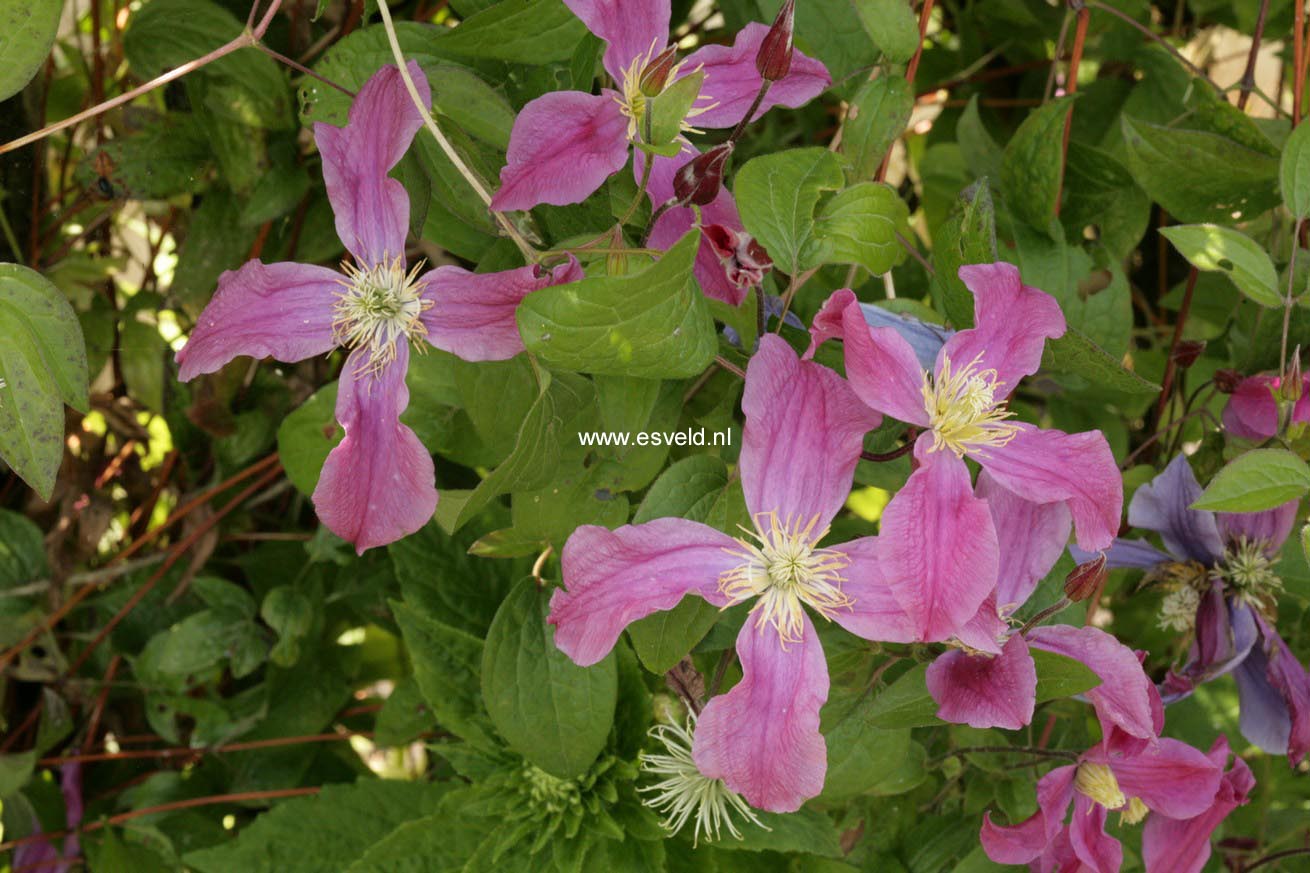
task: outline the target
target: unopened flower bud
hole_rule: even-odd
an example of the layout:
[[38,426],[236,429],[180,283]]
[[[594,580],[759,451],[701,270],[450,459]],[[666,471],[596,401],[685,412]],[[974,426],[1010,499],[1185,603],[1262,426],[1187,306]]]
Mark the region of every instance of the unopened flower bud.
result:
[[1095,595],[1097,591],[1101,589],[1108,575],[1106,557],[1103,553],[1094,559],[1078,565],[1066,578],[1064,589],[1066,595],[1071,602],[1080,602],[1086,600]]
[[794,18],[795,0],[786,0],[761,44],[756,56],[756,68],[765,81],[773,82],[785,78],[790,70],[793,52]]
[[1172,355],[1174,361],[1180,369],[1186,369],[1191,367],[1205,350],[1207,343],[1203,340],[1180,341],[1175,348]]
[[1290,359],[1286,377],[1281,380],[1279,387],[1279,399],[1290,404],[1295,404],[1302,398],[1304,385],[1299,350],[1299,346]]
[[684,206],[691,204],[702,206],[712,203],[722,187],[723,176],[727,161],[733,150],[734,146],[730,142],[716,146],[685,164],[676,172],[673,185],[678,204]]
[[1217,370],[1212,377],[1216,389],[1222,393],[1227,394],[1231,394],[1235,392],[1242,381],[1244,377],[1241,373],[1235,370],[1226,368]]
[[677,45],[670,45],[663,51],[650,60],[642,70],[639,81],[639,90],[644,96],[651,97],[657,96],[664,90],[669,78],[677,64]]

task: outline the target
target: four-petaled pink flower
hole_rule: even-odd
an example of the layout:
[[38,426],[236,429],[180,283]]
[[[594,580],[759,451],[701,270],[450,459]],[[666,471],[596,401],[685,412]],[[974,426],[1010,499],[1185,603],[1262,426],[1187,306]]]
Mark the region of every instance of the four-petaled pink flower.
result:
[[[1213,814],[1223,779],[1222,758],[1218,763],[1191,746],[1171,738],[1144,742],[1112,729],[1104,740],[1080,756],[1077,764],[1057,767],[1037,781],[1038,810],[1031,818],[1011,827],[995,825],[987,815],[981,830],[982,845],[989,858],[1002,864],[1029,864],[1033,871],[1086,870],[1096,873],[1118,873],[1122,863],[1122,845],[1104,830],[1109,812],[1120,811],[1122,822],[1135,824],[1149,816],[1146,829],[1167,835],[1170,825],[1153,825],[1149,822],[1159,816],[1177,823]],[[1065,820],[1071,802],[1075,811],[1067,824]],[[1148,862],[1147,871],[1157,872]]]
[[896,597],[911,616],[922,639],[937,642],[958,634],[996,585],[999,556],[995,528],[985,503],[973,495],[965,457],[981,463],[999,486],[1037,504],[1064,503],[1070,510],[1079,545],[1092,551],[1108,546],[1118,528],[1122,503],[1122,482],[1109,446],[1100,431],[1070,434],[1013,421],[1005,400],[1022,378],[1038,369],[1045,340],[1063,335],[1066,323],[1057,301],[1042,291],[1023,285],[1014,265],[999,263],[961,267],[959,275],[975,296],[975,328],[955,332],[940,349],[933,370],[921,367],[910,344],[894,329],[869,326],[852,291],[836,291],[813,321],[811,350],[830,337],[842,337],[848,378],[859,397],[872,408],[923,429],[913,448],[918,467],[884,512],[881,523],[882,567]]
[[1074,658],[1089,667],[1102,681],[1086,693],[1107,733],[1112,725],[1139,739],[1157,737],[1164,718],[1157,691],[1143,670],[1136,653],[1099,628],[1059,625],[1039,626],[1020,634],[1007,620],[1026,601],[1057,560],[1069,539],[1071,515],[1063,503],[1034,504],[999,486],[988,472],[981,472],[975,495],[987,503],[995,526],[1001,560],[996,593],[985,600],[977,615],[956,635],[960,647],[942,654],[929,666],[926,678],[929,691],[939,706],[939,718],[980,728],[1018,729],[1031,722],[1036,700],[1037,675],[1030,647]]
[[767,333],[748,367],[742,404],[746,419],[738,472],[754,526],[749,539],[736,539],[703,524],[673,517],[611,530],[595,526],[578,527],[565,545],[562,558],[564,588],[553,595],[549,620],[556,628],[555,643],[577,663],[590,666],[606,656],[628,624],[657,611],[670,609],[689,593],[720,607],[751,601],[755,604],[736,641],[744,677],[733,689],[710,700],[697,721],[693,749],[695,764],[706,777],[720,780],[756,807],[777,812],[790,812],[821,791],[826,773],[826,744],[819,730],[819,714],[830,687],[825,660],[806,606],[866,639],[910,642],[914,633],[879,574],[874,536],[824,548],[820,543],[849,493],[865,433],[880,421],[835,372],[812,362],[802,362],[782,339]]
[[[327,458],[312,500],[321,521],[360,551],[392,542],[422,527],[432,516],[438,500],[432,459],[411,429],[398,421],[409,401],[405,381],[411,344],[427,343],[470,360],[505,359],[523,350],[513,315],[524,295],[545,286],[582,278],[575,260],[546,273],[534,266],[479,276],[449,265],[420,276],[404,258],[410,204],[403,186],[387,174],[404,155],[422,122],[397,68],[388,65],[369,78],[352,105],[346,127],[316,123],[315,134],[338,235],[354,260],[339,272],[315,265],[253,261],[221,275],[215,296],[201,314],[186,346],[176,355],[183,381],[214,371],[241,355],[295,362],[341,347],[349,350],[337,395],[336,416],[346,436]],[[426,103],[429,87],[418,64],[411,62],[408,69]]]

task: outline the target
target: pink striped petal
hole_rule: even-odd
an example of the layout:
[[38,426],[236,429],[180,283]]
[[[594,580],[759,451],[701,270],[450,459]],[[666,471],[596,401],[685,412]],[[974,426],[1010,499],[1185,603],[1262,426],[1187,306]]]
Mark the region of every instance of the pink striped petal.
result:
[[748,620],[739,632],[736,647],[743,673],[742,680],[727,693],[713,698],[705,707],[697,724],[693,747],[694,762],[704,776],[723,781],[756,808],[782,813],[797,811],[805,801],[821,793],[826,773],[826,743],[819,729],[821,707],[828,697],[829,683],[827,667],[815,628],[805,615],[801,640],[784,648],[772,627]]
[[1278,409],[1273,393],[1280,381],[1274,376],[1264,374],[1244,378],[1230,397],[1223,413],[1223,423],[1229,434],[1238,438],[1259,441],[1270,438],[1276,434],[1278,429]]
[[1077,767],[1070,765],[1055,768],[1042,776],[1037,785],[1038,811],[1028,819],[1016,825],[1008,827],[993,824],[987,814],[980,834],[981,842],[985,852],[992,861],[1004,864],[1024,864],[1041,857],[1064,829],[1064,818],[1074,794],[1073,784]]
[[238,356],[260,358],[271,356],[288,364],[328,352],[335,347],[332,328],[334,303],[342,290],[342,274],[322,267],[287,262],[268,264],[253,259],[235,271],[225,271],[219,278],[216,294],[202,312],[184,348],[176,354],[182,382],[206,373],[213,373]]
[[628,155],[627,119],[622,113],[613,92],[592,95],[574,91],[550,92],[528,103],[520,112],[513,125],[506,163],[500,174],[501,189],[492,198],[491,208],[498,211],[525,210],[541,204],[567,205],[583,201],[626,164]]
[[816,347],[831,338],[843,339],[847,377],[860,398],[871,408],[902,421],[924,427],[930,425],[923,395],[924,373],[910,344],[892,328],[872,328],[868,326],[854,293],[846,288],[832,294],[815,317],[811,328],[812,342],[806,356],[811,357]]
[[396,344],[396,359],[375,376],[357,373],[367,360],[367,351],[357,349],[346,361],[339,385],[335,414],[346,436],[328,455],[312,498],[319,518],[330,530],[356,547],[357,552],[389,544],[425,526],[432,518],[438,501],[432,458],[409,427],[398,422],[410,399],[405,380],[410,351],[407,344]]
[[[404,255],[410,204],[404,186],[387,174],[401,160],[423,122],[396,65],[383,66],[367,81],[352,104],[347,125],[341,128],[320,121],[314,125],[314,136],[323,160],[323,173],[340,240],[361,264],[369,266]],[[426,107],[431,103],[428,83],[418,63],[411,60],[406,66]]]
[[996,530],[1000,556],[996,601],[1002,612],[1008,614],[1026,602],[1041,580],[1050,572],[1067,544],[1071,530],[1072,520],[1067,507],[1061,503],[1034,503],[999,485],[987,471],[983,470],[978,477],[976,495],[988,503]]
[[[1246,803],[1256,781],[1248,766],[1241,758],[1237,758],[1228,772],[1224,774],[1220,787],[1208,809],[1194,817],[1180,820],[1158,815],[1149,815],[1143,828],[1142,849],[1144,866],[1153,873],[1201,873],[1211,853],[1210,839],[1214,831],[1233,810]],[[1226,765],[1229,753],[1226,737],[1220,736],[1213,745],[1208,757],[1221,768]]]
[[994,655],[1000,654],[1004,644],[1009,637],[1011,628],[1007,621],[1001,617],[994,594],[989,594],[972,618],[957,630],[955,637],[957,641],[970,649]]
[[[685,59],[681,69],[689,73],[701,68],[707,74],[697,106],[711,106],[707,111],[690,118],[691,123],[702,129],[734,127],[746,115],[760,88],[762,81],[754,60],[770,26],[753,21],[739,31],[732,46],[708,45],[697,50]],[[752,119],[758,119],[774,106],[799,107],[805,105],[828,88],[832,79],[823,63],[794,50],[790,71],[787,76],[773,83]]]
[[1137,753],[1124,753],[1117,750],[1114,743],[1094,747],[1084,756],[1084,760],[1107,764],[1113,772],[1125,797],[1139,797],[1153,811],[1172,818],[1188,818],[1202,813],[1210,804],[1221,782],[1221,769],[1202,752],[1177,740],[1162,737],[1153,747],[1149,746]]
[[1154,686],[1144,672],[1136,654],[1112,636],[1097,628],[1056,625],[1032,628],[1027,634],[1029,643],[1035,648],[1073,658],[1084,664],[1100,678],[1101,684],[1085,693],[1087,698],[1092,703],[1103,726],[1103,732],[1108,733],[1111,724],[1133,736],[1146,739],[1157,735],[1152,708],[1152,694]]
[[978,358],[980,370],[996,370],[998,382],[1004,385],[998,397],[1014,390],[1021,378],[1036,371],[1040,363],[1046,339],[1062,336],[1066,328],[1064,316],[1056,300],[1041,290],[1022,284],[1018,268],[1011,264],[999,263],[960,266],[959,275],[975,296],[975,327],[958,332],[948,340],[939,355],[939,364],[947,356],[958,369]]
[[1037,676],[1034,663],[1022,635],[1014,633],[998,655],[969,654],[955,648],[936,658],[928,668],[926,678],[928,690],[938,705],[937,716],[944,720],[977,728],[998,728],[1017,730],[1031,722],[1035,705]]
[[623,526],[613,531],[592,524],[577,528],[566,542],[562,555],[563,588],[553,593],[548,621],[556,627],[555,644],[579,665],[590,666],[606,656],[628,624],[652,613],[673,608],[687,594],[697,594],[719,607],[728,602],[718,591],[719,576],[741,564],[740,545],[729,536],[700,523],[676,518],[662,518],[644,524]]
[[591,32],[608,44],[604,57],[604,67],[617,82],[622,83],[623,75],[633,59],[661,51],[668,43],[671,13],[669,0],[564,0],[565,4],[587,27]]
[[847,383],[831,370],[813,362],[800,360],[789,345],[774,334],[765,334],[747,369],[742,406],[746,419],[739,467],[746,504],[752,514],[776,512],[780,522],[806,523],[817,518],[816,531],[826,526],[841,508],[848,496],[866,433],[878,425],[880,418],[860,401]]
[[1078,546],[1088,552],[1109,548],[1119,528],[1123,497],[1122,479],[1106,438],[1098,431],[1070,434],[1020,423],[1019,431],[1010,442],[1002,446],[990,447],[973,455],[1001,486],[1030,501],[1038,503],[1064,502],[1071,512]]
[[524,351],[515,316],[519,304],[528,294],[549,286],[579,281],[584,275],[576,259],[570,256],[568,261],[548,271],[536,265],[494,273],[474,273],[453,265],[446,265],[428,273],[419,280],[422,296],[433,304],[421,317],[431,345],[470,361],[506,360]]
[[923,435],[915,445],[915,458],[921,465],[882,513],[880,539],[883,570],[897,599],[913,619],[922,641],[946,641],[971,619],[996,585],[999,556],[995,529],[986,502],[974,496],[965,463],[948,452],[930,452],[931,435]]
[[878,555],[878,541],[876,537],[865,537],[830,548],[845,555],[849,563],[843,574],[846,578],[841,589],[853,602],[850,608],[837,611],[832,619],[852,633],[865,639],[883,642],[909,643],[917,640],[914,623],[896,599],[880,567]]
[[1118,840],[1107,834],[1105,828],[1108,810],[1080,793],[1075,793],[1074,810],[1069,830],[1070,841],[1075,855],[1082,864],[1081,869],[1093,873],[1120,873],[1123,856],[1122,846]]

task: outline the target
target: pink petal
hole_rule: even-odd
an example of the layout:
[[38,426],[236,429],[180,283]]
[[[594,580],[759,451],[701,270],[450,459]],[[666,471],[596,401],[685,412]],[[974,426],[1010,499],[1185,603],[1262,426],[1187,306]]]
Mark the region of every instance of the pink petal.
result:
[[692,758],[704,776],[723,780],[729,788],[741,794],[754,807],[777,813],[793,812],[822,791],[826,770],[826,743],[819,729],[821,707],[828,697],[829,683],[827,667],[815,629],[806,614],[803,619],[802,639],[784,648],[774,628],[748,620],[739,633],[736,646],[743,673],[742,680],[727,693],[713,698],[705,707],[696,726]]
[[206,373],[213,373],[238,356],[260,358],[271,356],[288,364],[328,352],[335,347],[332,328],[334,303],[342,290],[342,275],[323,267],[286,262],[269,264],[253,259],[235,271],[225,271],[219,278],[216,294],[202,312],[184,348],[176,355],[182,382]]
[[432,458],[411,429],[398,421],[410,400],[405,378],[409,357],[408,344],[397,343],[396,359],[374,376],[356,373],[368,359],[366,350],[353,351],[345,363],[339,386],[335,414],[346,435],[342,442],[328,455],[312,498],[320,520],[337,535],[356,546],[357,553],[395,541],[423,527],[432,518],[438,501]]
[[491,208],[498,211],[525,210],[541,204],[567,205],[583,201],[626,164],[628,153],[627,120],[620,110],[613,92],[592,95],[574,91],[550,92],[528,103],[520,112],[513,125],[506,163],[500,174],[501,187],[492,199]]
[[[729,280],[722,261],[709,240],[702,236],[695,261],[694,274],[705,296],[738,306],[749,292],[749,286],[737,286]],[[656,208],[674,197],[673,178],[678,168],[695,157],[697,150],[688,144],[676,158],[656,157],[647,187],[652,205]],[[696,224],[695,212],[689,207],[676,207],[666,211],[653,226],[647,244],[652,249],[667,250]],[[711,203],[701,208],[701,226],[720,225],[740,233],[744,231],[734,199],[725,185]],[[637,149],[634,153],[634,173],[639,181],[644,168],[646,154]]]
[[1042,856],[1063,828],[1063,820],[1074,793],[1073,784],[1077,766],[1070,765],[1055,768],[1042,776],[1037,785],[1038,812],[1025,821],[1010,827],[996,825],[991,822],[989,813],[985,818],[980,835],[982,846],[990,859],[1001,864],[1024,864]]
[[669,0],[564,0],[565,4],[595,35],[608,43],[604,58],[604,66],[613,78],[621,84],[625,72],[633,59],[661,51],[668,43],[671,12]]
[[1120,842],[1107,834],[1105,828],[1108,810],[1079,792],[1074,799],[1074,809],[1069,832],[1072,847],[1075,854],[1087,870],[1093,873],[1117,873],[1121,870],[1123,851]]
[[879,417],[860,402],[848,384],[830,369],[809,361],[801,362],[788,344],[774,334],[765,334],[747,369],[742,406],[746,419],[739,467],[746,504],[752,514],[776,512],[780,522],[806,523],[817,518],[816,532],[826,526],[841,508],[848,496],[866,433],[878,425]]
[[[367,81],[352,104],[347,125],[341,128],[320,121],[314,125],[314,136],[323,160],[323,173],[340,240],[362,265],[369,266],[404,255],[410,205],[404,186],[387,174],[402,159],[423,121],[396,66],[383,66]],[[411,60],[407,68],[425,105],[430,107],[429,85],[418,63]]]
[[[697,106],[713,106],[706,111],[689,119],[698,128],[708,129],[733,127],[741,120],[752,104],[763,82],[754,62],[760,46],[769,29],[768,25],[753,21],[739,31],[732,46],[706,45],[687,57],[681,68],[688,73],[701,69],[707,74]],[[790,71],[787,76],[771,85],[753,119],[758,119],[773,106],[801,107],[827,89],[832,81],[823,63],[794,50]]]
[[944,720],[977,728],[998,728],[1016,730],[1030,723],[1035,705],[1037,676],[1034,663],[1022,635],[1012,635],[998,656],[969,654],[955,648],[939,656],[929,665],[926,676],[928,690],[938,705],[937,716]]
[[849,609],[838,610],[832,619],[852,633],[865,639],[883,642],[909,643],[917,640],[915,625],[895,597],[880,568],[877,537],[865,537],[830,548],[845,555],[849,563],[843,574],[846,578],[841,590],[854,602]]
[[931,435],[920,436],[914,455],[921,465],[883,511],[879,541],[884,571],[898,600],[914,620],[922,641],[942,641],[953,635],[972,618],[996,584],[999,556],[995,530],[986,502],[974,496],[965,463],[948,452],[930,453]]
[[843,339],[847,376],[859,397],[871,408],[905,422],[923,427],[929,425],[923,394],[924,372],[908,342],[892,328],[870,328],[866,322],[854,293],[846,288],[832,294],[815,317],[811,329],[812,343],[805,357],[811,357],[818,345],[831,338]]
[[1278,431],[1278,409],[1273,394],[1279,383],[1279,378],[1269,375],[1258,375],[1243,379],[1229,399],[1223,413],[1223,424],[1230,435],[1243,439],[1259,441],[1273,437]]
[[1084,664],[1100,678],[1101,684],[1085,693],[1086,697],[1094,706],[1107,734],[1110,723],[1131,735],[1145,739],[1156,736],[1152,706],[1153,685],[1144,672],[1135,652],[1099,628],[1056,625],[1032,628],[1027,635],[1029,643],[1035,648],[1073,658]]
[[563,588],[553,593],[548,621],[556,627],[555,644],[579,665],[590,666],[607,655],[627,625],[652,613],[673,608],[688,593],[697,594],[719,607],[728,602],[718,591],[719,576],[741,564],[740,545],[729,536],[700,523],[676,518],[662,518],[640,525],[626,525],[613,531],[592,524],[577,528],[569,538],[562,552]]
[[956,631],[955,639],[968,648],[994,655],[1000,654],[1004,643],[1009,638],[1011,628],[1007,621],[1001,617],[994,594],[989,594],[972,618]]
[[1202,752],[1178,740],[1164,738],[1136,754],[1123,754],[1112,747],[1108,750],[1099,745],[1087,753],[1085,759],[1109,765],[1126,797],[1138,797],[1154,812],[1173,818],[1187,818],[1200,814],[1209,806],[1220,784],[1222,770]]
[[1034,373],[1039,366],[1046,339],[1062,336],[1066,328],[1064,316],[1056,300],[1041,290],[1022,284],[1018,268],[1011,264],[999,263],[960,266],[959,276],[975,295],[975,327],[957,333],[948,340],[938,358],[949,357],[955,367],[961,368],[975,359],[980,359],[979,370],[993,369],[1004,388],[997,396],[1013,391],[1022,377]]
[[571,256],[567,262],[547,271],[536,265],[494,273],[474,273],[453,265],[442,266],[419,279],[422,296],[434,304],[421,315],[431,345],[469,361],[507,360],[522,352],[524,348],[515,317],[518,305],[528,294],[546,287],[581,280],[584,275],[576,259]]
[[978,477],[976,495],[988,502],[996,531],[1000,555],[996,602],[1007,615],[1026,602],[1039,583],[1051,570],[1066,546],[1071,531],[1072,521],[1067,507],[1060,503],[1034,503],[999,485],[987,471],[983,470]]
[[[1208,809],[1195,817],[1180,820],[1158,815],[1149,815],[1143,828],[1142,849],[1144,866],[1153,873],[1201,873],[1211,853],[1210,839],[1214,831],[1235,808],[1246,803],[1256,781],[1243,759],[1237,758],[1231,770],[1224,774],[1220,787]],[[1226,766],[1229,753],[1226,737],[1220,736],[1213,745],[1209,757],[1218,767]]]
[[1071,512],[1078,546],[1087,551],[1098,551],[1111,545],[1120,525],[1123,497],[1122,479],[1108,443],[1099,431],[1072,434],[1020,424],[1020,430],[1009,443],[973,455],[1001,486],[1030,501],[1038,503],[1063,502]]

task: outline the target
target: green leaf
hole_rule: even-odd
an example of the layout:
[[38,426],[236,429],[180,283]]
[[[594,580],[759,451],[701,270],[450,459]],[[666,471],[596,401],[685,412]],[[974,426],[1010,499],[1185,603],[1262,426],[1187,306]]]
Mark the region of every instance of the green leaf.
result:
[[858,264],[878,276],[904,261],[907,253],[897,238],[898,229],[906,225],[909,215],[908,207],[890,186],[883,183],[863,182],[841,191],[824,204],[815,223],[814,233],[822,262]]
[[883,53],[887,60],[893,63],[904,63],[909,61],[919,45],[919,33],[917,21],[911,6],[898,0],[853,0],[854,6],[864,29],[872,41]]
[[983,178],[961,192],[949,219],[936,231],[933,253],[934,272],[932,283],[934,297],[941,301],[943,313],[956,329],[972,328],[974,321],[974,297],[958,276],[959,267],[967,264],[990,263],[998,260],[996,242],[995,211],[987,181]]
[[433,814],[448,785],[396,780],[363,779],[353,784],[327,785],[315,796],[284,801],[243,828],[235,840],[228,840],[217,846],[188,853],[184,859],[188,868],[204,873],[228,873],[239,870],[243,873],[339,873],[406,822]]
[[883,75],[863,84],[850,101],[842,128],[842,140],[839,154],[846,166],[846,178],[850,184],[872,179],[891,145],[904,131],[914,107],[913,89],[903,77],[892,75]]
[[699,231],[692,229],[651,267],[629,276],[599,277],[542,289],[525,298],[517,312],[518,325],[527,349],[549,364],[568,370],[595,374],[652,378],[685,378],[698,375],[710,364],[717,349],[717,338],[705,298],[691,274],[700,240]]
[[1310,490],[1310,465],[1286,449],[1257,449],[1242,454],[1222,468],[1192,505],[1192,509],[1231,512],[1255,512],[1274,508],[1290,500],[1302,497]]
[[559,0],[503,0],[497,4],[466,19],[458,26],[444,33],[434,42],[439,50],[453,54],[523,63],[526,59],[538,64],[570,60],[575,48],[587,31],[581,21]]
[[1036,667],[1037,677],[1036,702],[1041,703],[1050,700],[1070,697],[1090,690],[1101,684],[1100,678],[1089,668],[1079,661],[1063,655],[1034,648],[1029,650]]
[[759,156],[746,162],[737,173],[734,192],[744,226],[766,249],[779,269],[792,274],[815,265],[810,250],[813,246],[814,212],[823,193],[840,189],[845,179],[840,162],[833,153],[824,148],[803,148]]
[[1047,341],[1043,354],[1042,367],[1053,373],[1076,377],[1087,382],[1090,387],[1127,394],[1140,395],[1157,394],[1160,390],[1160,386],[1143,378],[1127,368],[1083,333],[1070,326],[1062,337]]
[[1122,122],[1129,167],[1138,185],[1175,218],[1187,222],[1213,222],[1230,223],[1255,217],[1277,203],[1278,162],[1276,158],[1223,135],[1203,130],[1189,130],[1155,125],[1123,115]]
[[532,577],[521,580],[503,602],[487,635],[482,666],[482,694],[492,721],[509,746],[544,771],[565,779],[583,774],[602,752],[613,722],[617,693],[617,674],[613,652],[593,667],[580,667],[554,645],[554,628],[547,624],[549,593],[540,589]]
[[49,500],[63,454],[64,422],[63,403],[85,412],[89,410],[86,352],[80,324],[69,302],[57,288],[38,273],[15,264],[0,264],[0,356],[0,457],[37,492]]
[[926,684],[927,664],[916,664],[877,696],[868,712],[868,722],[871,726],[884,729],[919,727],[942,724],[936,715],[938,707],[928,691]]
[[742,836],[739,841],[727,835],[713,843],[716,849],[725,850],[800,852],[827,857],[840,857],[842,853],[839,834],[832,820],[826,815],[812,808],[804,808],[795,813],[781,814],[756,811],[760,826],[748,821],[738,824]]
[[484,636],[511,585],[514,568],[469,558],[461,540],[448,534],[434,521],[387,547],[405,602],[436,620],[480,638]]
[[344,432],[336,423],[334,415],[338,383],[332,382],[317,391],[304,403],[284,419],[278,430],[277,439],[279,457],[287,477],[301,494],[313,495],[323,465],[329,453],[343,438]]
[[830,697],[822,712],[823,720],[822,729],[829,748],[828,768],[822,795],[823,801],[841,801],[867,792],[882,795],[901,793],[914,787],[927,776],[923,766],[925,755],[922,746],[912,740],[910,729],[885,730],[872,725],[871,718],[874,697],[862,691],[853,696],[838,692]]
[[1001,179],[1003,150],[996,142],[986,128],[981,117],[979,107],[979,97],[975,94],[970,99],[957,124],[956,136],[970,171],[979,178]]
[[9,754],[0,754],[0,800],[6,800],[15,794],[25,786],[31,778],[34,770],[38,754],[37,750],[33,749],[24,752]]
[[1191,264],[1201,270],[1225,272],[1244,295],[1263,306],[1277,308],[1283,306],[1283,299],[1279,292],[1277,272],[1267,253],[1248,237],[1236,230],[1212,224],[1197,224],[1164,228],[1159,230]]
[[6,100],[19,91],[33,78],[50,51],[55,39],[63,5],[62,0],[0,0],[0,101]]
[[1304,218],[1310,215],[1310,128],[1299,126],[1292,131],[1285,144],[1281,155],[1279,175],[1281,192],[1285,204],[1295,218]]
[[1021,124],[1005,147],[1001,169],[1001,188],[1005,201],[1016,216],[1037,230],[1049,231],[1056,216],[1063,169],[1063,132],[1073,97],[1066,97],[1052,101],[1029,114]]
[[9,510],[0,509],[0,592],[30,583],[47,571],[47,562],[41,529],[25,516]]

